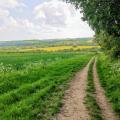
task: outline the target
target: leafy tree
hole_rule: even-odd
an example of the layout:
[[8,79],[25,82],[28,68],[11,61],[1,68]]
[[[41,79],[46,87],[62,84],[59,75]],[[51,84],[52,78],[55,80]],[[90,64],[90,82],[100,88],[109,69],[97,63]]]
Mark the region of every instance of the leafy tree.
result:
[[120,0],[66,0],[66,1],[71,3],[75,5],[77,9],[80,8],[81,8],[81,12],[82,12],[84,17],[82,19],[88,22],[92,29],[95,31],[96,35],[96,40],[103,48],[106,52],[111,54],[112,56],[116,57],[120,56]]

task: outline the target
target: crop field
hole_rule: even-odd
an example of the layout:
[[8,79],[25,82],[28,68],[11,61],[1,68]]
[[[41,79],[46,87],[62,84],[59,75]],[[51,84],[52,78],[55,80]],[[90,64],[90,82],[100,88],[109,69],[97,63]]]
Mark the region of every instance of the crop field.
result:
[[[100,96],[105,98],[109,100],[111,104],[113,112],[110,112],[116,114],[120,117],[120,60],[110,59],[100,51],[100,47],[91,43],[88,39],[87,43],[90,42],[90,45],[82,43],[82,45],[70,45],[72,41],[65,41],[65,43],[62,41],[65,45],[58,45],[58,41],[54,43],[56,46],[53,45],[49,46],[39,47],[41,46],[24,46],[16,47],[18,46],[1,47],[0,50],[0,120],[51,120],[55,118],[59,114],[61,109],[65,103],[62,101],[66,95],[66,90],[70,89],[69,83],[73,82],[73,87],[78,86],[80,83],[79,88],[71,88],[75,90],[69,93],[72,97],[65,102],[71,101],[78,98],[75,104],[84,103],[84,105],[89,112],[90,119],[96,120],[97,119],[104,120],[103,113],[105,112],[104,109],[109,109],[108,106],[102,109],[101,106],[96,98],[97,92],[96,93],[95,74],[97,74],[94,70],[96,61],[97,61],[96,67],[97,69],[99,79],[103,89],[105,90],[105,96]],[[74,78],[79,71],[83,79],[83,83],[78,82],[74,83],[75,81],[79,80],[80,82],[81,78],[80,75],[77,80],[75,78]],[[86,65],[92,60],[87,71]],[[73,104],[73,108],[78,107],[78,109],[81,108],[81,105],[74,106]],[[82,84],[86,84],[87,87],[86,90],[84,89]],[[86,97],[82,99],[79,98],[82,94]],[[84,92],[79,91],[75,92],[81,88]],[[86,79],[87,79],[87,83],[84,83]],[[72,106],[71,104],[67,107],[71,106],[70,110]],[[67,44],[70,42],[69,46]],[[81,71],[85,69],[82,73]],[[67,113],[62,112],[67,115]],[[81,99],[82,101],[78,101]]]
[[13,53],[1,53],[0,55],[1,71],[4,71],[3,67],[4,68],[9,68],[7,67],[17,69],[19,69],[17,70],[21,69],[31,66],[35,66],[45,64],[43,65],[54,62],[58,60],[63,60],[61,59],[69,58],[80,54],[77,52],[70,52],[64,53],[66,52],[59,52],[49,53],[41,52],[43,53],[34,52],[26,53],[28,52],[22,53],[17,52]]
[[34,51],[38,51],[51,52],[64,51],[71,51],[69,50],[76,51],[90,49],[99,48],[99,46],[57,46],[55,47],[51,47],[37,48],[27,49],[19,50],[19,52],[25,52]]
[[45,40],[44,41],[36,40],[32,40],[28,41],[30,40],[22,41],[12,41],[0,42],[0,52],[10,52],[8,53],[13,52],[49,52],[66,51],[79,51],[84,50],[97,49],[101,47],[99,46],[92,40],[94,38],[88,38],[90,39],[85,38],[87,39],[79,39],[57,40],[53,40],[49,41]]
[[93,55],[89,53],[67,52],[56,52],[54,53],[12,53],[6,54],[8,53],[2,53],[0,57],[0,61],[1,65],[0,70],[0,120],[35,120],[39,119],[46,120],[51,118],[54,114],[58,112],[59,108],[61,105],[61,98],[64,94],[64,90],[67,88],[67,84],[71,79],[75,72],[81,69],[85,66],[92,56]]

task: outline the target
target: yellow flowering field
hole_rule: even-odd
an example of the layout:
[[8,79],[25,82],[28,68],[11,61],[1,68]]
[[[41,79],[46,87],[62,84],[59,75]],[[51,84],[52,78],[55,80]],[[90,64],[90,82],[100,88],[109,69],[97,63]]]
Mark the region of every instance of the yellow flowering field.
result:
[[20,49],[21,52],[34,51],[39,51],[52,52],[61,51],[70,50],[74,51],[86,49],[99,48],[99,46],[54,46],[56,47],[52,47],[38,48],[29,48],[21,50]]

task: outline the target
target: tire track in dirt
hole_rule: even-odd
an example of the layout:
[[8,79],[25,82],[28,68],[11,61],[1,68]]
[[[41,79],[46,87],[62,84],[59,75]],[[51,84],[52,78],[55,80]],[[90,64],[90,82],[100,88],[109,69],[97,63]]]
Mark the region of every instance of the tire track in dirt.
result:
[[96,90],[96,99],[98,103],[99,107],[100,106],[103,117],[104,120],[118,120],[116,115],[112,109],[112,107],[110,103],[107,99],[105,95],[105,92],[101,86],[99,80],[96,68],[96,59],[93,67],[93,70],[94,82]]
[[72,81],[71,81],[69,89],[67,90],[63,99],[63,107],[62,107],[60,112],[54,120],[89,120],[89,116],[88,111],[86,108],[85,103],[84,105],[84,100],[86,96],[86,92],[87,82],[88,71],[89,65],[92,60],[88,63],[88,64],[82,71],[78,72]]

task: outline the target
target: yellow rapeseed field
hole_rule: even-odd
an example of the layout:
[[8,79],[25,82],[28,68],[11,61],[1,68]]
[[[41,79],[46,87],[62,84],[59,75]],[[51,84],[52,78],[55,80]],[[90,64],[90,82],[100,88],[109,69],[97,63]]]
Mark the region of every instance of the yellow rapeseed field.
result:
[[52,52],[61,51],[70,50],[74,51],[86,49],[99,48],[99,46],[55,46],[57,47],[52,47],[38,48],[29,48],[21,50],[20,49],[21,52],[34,51],[39,51]]

